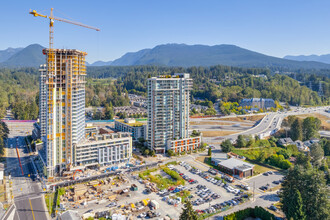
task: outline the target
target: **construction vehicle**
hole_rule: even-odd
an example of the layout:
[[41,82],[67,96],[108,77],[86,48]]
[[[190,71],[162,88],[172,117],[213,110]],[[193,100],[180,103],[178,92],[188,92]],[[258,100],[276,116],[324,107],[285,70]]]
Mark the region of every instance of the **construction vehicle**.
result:
[[83,171],[79,169],[77,171],[76,169],[73,173],[72,179],[75,180],[75,174],[78,172],[82,172],[83,174]]

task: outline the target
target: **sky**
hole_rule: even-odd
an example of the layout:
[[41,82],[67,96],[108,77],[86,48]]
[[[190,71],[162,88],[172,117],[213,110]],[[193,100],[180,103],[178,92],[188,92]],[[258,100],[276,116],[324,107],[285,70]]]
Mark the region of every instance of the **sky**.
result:
[[61,22],[55,22],[54,29],[54,48],[76,49],[88,52],[86,59],[90,63],[99,60],[108,61],[116,59],[128,52],[133,52],[147,48],[152,48],[160,44],[176,43],[214,45],[225,44],[233,44],[251,50],[273,56],[280,57],[287,55],[293,55],[326,54],[330,53],[330,12],[330,0],[187,0],[28,0],[2,0],[0,6],[0,51],[12,47],[24,47],[36,43],[48,47],[48,19],[33,16],[28,13],[31,8],[43,14],[50,14],[50,8],[54,7],[54,16],[64,18],[100,28],[100,32]]

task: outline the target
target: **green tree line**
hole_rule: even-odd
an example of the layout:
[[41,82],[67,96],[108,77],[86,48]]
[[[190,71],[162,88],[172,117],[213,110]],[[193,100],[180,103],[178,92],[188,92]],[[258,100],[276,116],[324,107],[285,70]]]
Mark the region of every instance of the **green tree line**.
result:
[[[122,74],[119,78],[117,73],[120,67],[114,67],[116,71],[104,67],[104,72],[99,73],[99,69],[95,72],[93,68],[89,68],[89,76],[95,78],[110,77],[118,77],[118,82],[122,82],[124,87],[131,93],[146,95],[147,78],[154,76],[179,72],[183,72],[190,73],[194,81],[192,93],[193,97],[206,98],[214,103],[219,98],[224,101],[239,102],[242,98],[263,97],[290,103],[292,105],[319,105],[323,102],[316,92],[309,89],[305,86],[301,86],[299,82],[285,75],[278,75],[280,74],[271,75],[269,69],[231,67],[218,65],[210,67],[191,67],[187,68],[175,67],[137,66],[127,67],[122,67]],[[256,77],[259,75],[264,75],[267,77]]]
[[1,118],[5,116],[6,109],[11,108],[14,115],[16,119],[36,119],[38,115],[38,73],[36,69],[32,68],[23,68],[19,69],[0,69],[0,116]]

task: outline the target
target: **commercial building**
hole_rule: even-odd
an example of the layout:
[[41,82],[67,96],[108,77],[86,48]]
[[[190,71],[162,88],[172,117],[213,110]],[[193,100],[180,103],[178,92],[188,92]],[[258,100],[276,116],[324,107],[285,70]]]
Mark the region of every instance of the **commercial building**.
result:
[[138,140],[140,138],[146,139],[147,123],[137,122],[136,119],[131,118],[127,118],[123,120],[116,120],[115,123],[115,130],[123,132],[130,132],[134,140]]
[[[178,73],[178,74],[154,77],[148,79],[148,136],[147,136],[149,148],[157,153],[165,153],[167,150],[175,148],[179,151],[185,150],[193,145],[190,141],[188,132],[189,128],[190,95],[190,91],[192,90],[192,80],[189,74],[185,73]],[[179,144],[180,142],[180,147],[174,145]],[[184,145],[189,142],[188,146]]]
[[240,106],[244,108],[251,107],[251,108],[264,109],[268,109],[273,107],[274,108],[276,107],[275,103],[273,99],[256,98],[252,98],[250,99],[242,99],[240,103]]
[[239,177],[239,178],[243,178],[248,177],[253,175],[253,171],[254,165],[250,164],[238,159],[234,158],[230,158],[230,159],[222,161],[219,163],[218,164],[219,169],[222,171],[231,175],[235,175]]

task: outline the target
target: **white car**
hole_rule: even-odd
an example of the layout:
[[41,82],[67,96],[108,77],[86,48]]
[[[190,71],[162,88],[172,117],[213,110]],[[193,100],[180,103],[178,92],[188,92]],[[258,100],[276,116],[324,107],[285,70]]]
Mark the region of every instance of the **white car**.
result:
[[142,218],[146,217],[146,213],[142,213],[138,216],[141,218]]

